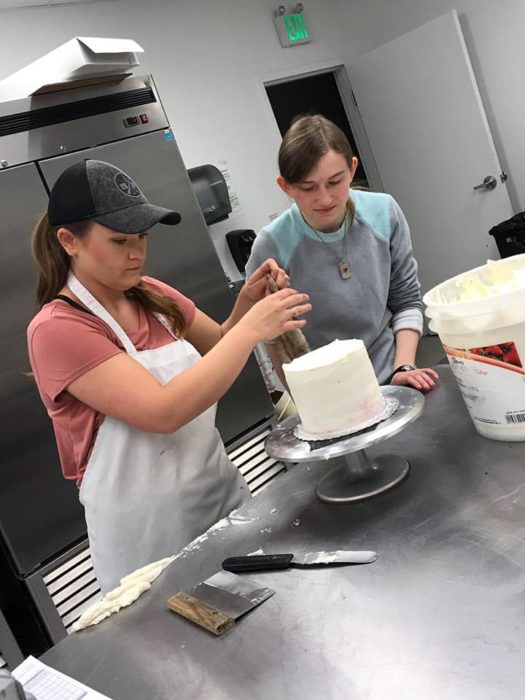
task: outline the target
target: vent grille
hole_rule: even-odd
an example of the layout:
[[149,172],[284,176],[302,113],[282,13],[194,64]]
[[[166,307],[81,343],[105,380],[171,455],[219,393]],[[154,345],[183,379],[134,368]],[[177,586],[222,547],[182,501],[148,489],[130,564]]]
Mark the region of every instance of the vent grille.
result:
[[252,494],[256,494],[269,484],[272,479],[286,469],[285,464],[270,457],[269,457],[264,448],[265,439],[271,430],[271,426],[267,426],[266,428],[244,443],[240,446],[228,453],[229,458],[239,469],[246,480]]
[[156,98],[152,89],[147,87],[112,94],[89,98],[64,104],[35,109],[21,113],[0,117],[0,137],[62,123],[151,103],[156,102]]
[[91,604],[103,598],[93,570],[89,549],[87,545],[84,550],[44,576],[43,580],[48,592],[68,634],[72,633],[72,625]]

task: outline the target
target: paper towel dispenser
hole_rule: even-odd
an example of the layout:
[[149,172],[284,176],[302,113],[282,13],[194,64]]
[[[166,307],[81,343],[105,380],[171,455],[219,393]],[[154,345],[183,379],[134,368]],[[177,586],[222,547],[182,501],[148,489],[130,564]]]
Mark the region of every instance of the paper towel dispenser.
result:
[[232,210],[226,182],[222,173],[218,168],[210,164],[206,164],[188,169],[188,173],[192,186],[207,225],[227,219]]

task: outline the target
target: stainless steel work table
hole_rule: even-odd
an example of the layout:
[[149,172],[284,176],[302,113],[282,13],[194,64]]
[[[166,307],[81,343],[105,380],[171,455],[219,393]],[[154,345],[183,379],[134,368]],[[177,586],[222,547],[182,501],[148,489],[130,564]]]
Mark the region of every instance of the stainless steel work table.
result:
[[[299,464],[243,507],[229,525],[219,526],[181,555],[136,603],[95,627],[70,636],[44,655],[42,660],[117,700],[253,699],[430,700],[522,700],[525,696],[525,573],[525,443],[502,443],[479,437],[473,428],[449,368],[440,366],[441,385],[428,396],[422,416],[398,435],[369,449],[371,455],[392,451],[408,458],[412,466],[408,479],[387,494],[361,504],[335,505],[321,502],[314,493],[328,463]],[[223,637],[216,638],[166,609],[168,596],[193,586],[218,570],[224,558],[261,549],[268,553],[339,549],[375,549],[380,555],[375,563],[363,566],[250,574],[249,578],[276,589],[276,595],[243,618]]]

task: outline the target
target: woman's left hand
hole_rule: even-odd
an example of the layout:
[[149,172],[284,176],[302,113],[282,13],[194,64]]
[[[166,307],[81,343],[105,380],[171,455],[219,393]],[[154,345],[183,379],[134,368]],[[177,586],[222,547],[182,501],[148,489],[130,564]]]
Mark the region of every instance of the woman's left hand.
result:
[[417,389],[425,393],[432,390],[436,385],[436,381],[439,377],[438,373],[432,369],[428,368],[416,369],[403,372],[397,372],[393,377],[391,381],[391,385],[404,386],[409,386]]
[[268,276],[272,276],[279,290],[290,286],[290,280],[285,270],[279,267],[277,263],[274,259],[269,258],[248,278],[241,291],[251,302],[255,303],[265,297],[267,290],[267,284]]

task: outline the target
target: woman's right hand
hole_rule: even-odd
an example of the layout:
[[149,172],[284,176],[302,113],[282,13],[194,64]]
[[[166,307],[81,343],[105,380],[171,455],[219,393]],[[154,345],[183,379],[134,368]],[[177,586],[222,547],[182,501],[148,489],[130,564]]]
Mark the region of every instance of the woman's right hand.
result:
[[306,319],[298,319],[297,317],[312,310],[308,295],[289,288],[285,288],[267,296],[256,303],[252,307],[237,324],[239,329],[253,337],[255,344],[277,337],[288,331],[300,329],[307,323]]

